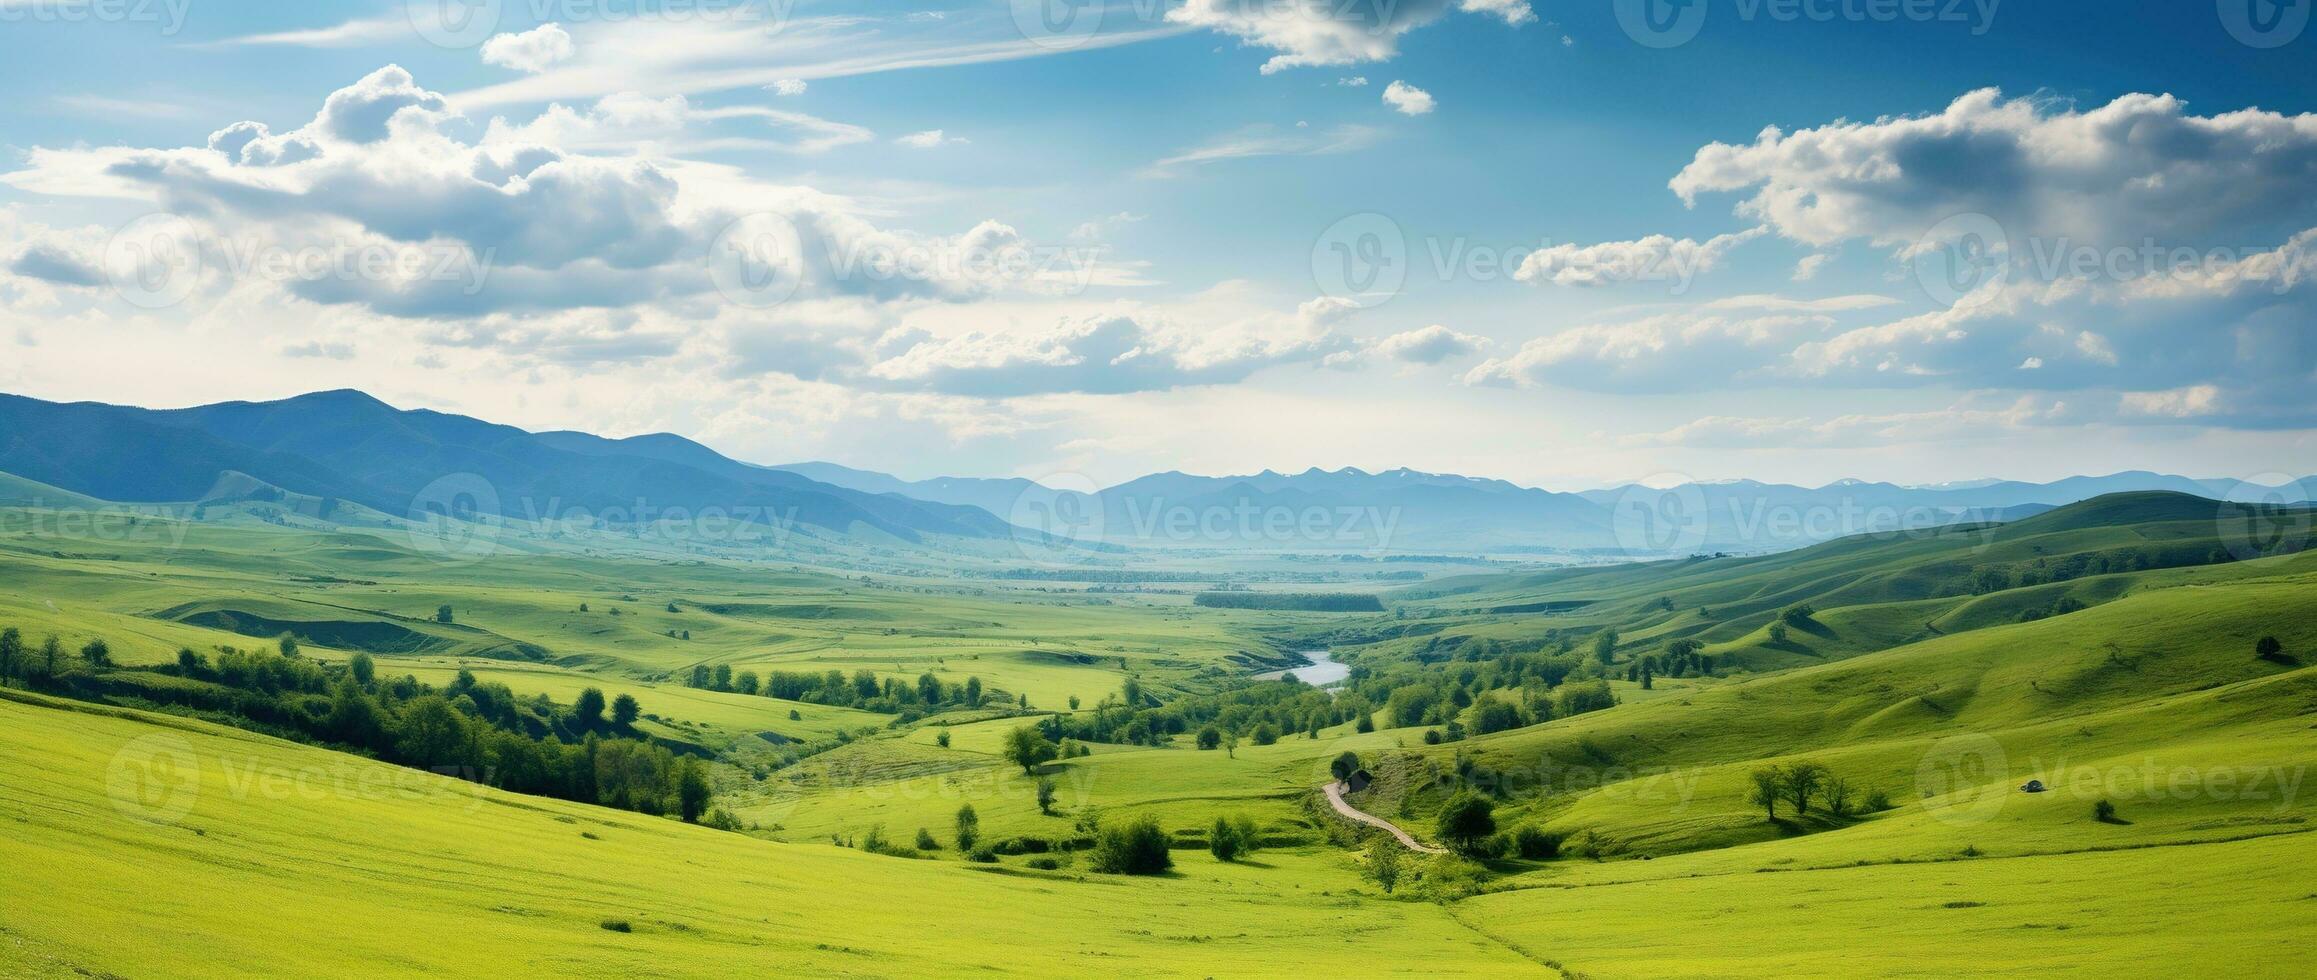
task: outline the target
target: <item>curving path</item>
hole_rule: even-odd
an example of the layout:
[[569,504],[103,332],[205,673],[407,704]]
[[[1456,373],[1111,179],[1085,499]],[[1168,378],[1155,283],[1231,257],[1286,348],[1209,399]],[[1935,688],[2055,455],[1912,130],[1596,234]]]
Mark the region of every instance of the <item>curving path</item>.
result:
[[1389,833],[1410,850],[1427,854],[1445,854],[1444,849],[1424,844],[1396,825],[1385,819],[1369,814],[1354,807],[1343,798],[1344,784],[1338,780],[1325,785],[1324,792],[1331,806],[1340,814],[1352,820],[1382,829]]

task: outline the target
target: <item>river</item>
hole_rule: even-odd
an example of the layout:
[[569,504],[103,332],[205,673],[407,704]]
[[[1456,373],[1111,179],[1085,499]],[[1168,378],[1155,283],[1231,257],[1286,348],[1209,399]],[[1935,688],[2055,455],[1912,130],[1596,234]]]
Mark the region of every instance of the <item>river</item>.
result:
[[1304,683],[1324,687],[1340,684],[1348,678],[1350,665],[1333,660],[1331,652],[1326,650],[1298,651],[1302,656],[1311,661],[1310,665],[1282,670],[1261,673],[1254,675],[1257,679],[1276,680],[1291,674]]

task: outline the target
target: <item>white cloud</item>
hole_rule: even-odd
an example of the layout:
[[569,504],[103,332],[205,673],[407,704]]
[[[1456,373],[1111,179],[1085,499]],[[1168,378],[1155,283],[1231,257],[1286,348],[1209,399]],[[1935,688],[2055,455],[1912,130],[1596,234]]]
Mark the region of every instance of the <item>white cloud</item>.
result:
[[1395,80],[1388,84],[1382,94],[1382,101],[1402,114],[1414,116],[1430,113],[1436,106],[1435,100],[1428,92],[1399,80]]
[[[1439,19],[1450,9],[1447,0],[1400,0],[1394,3],[1350,4],[1335,0],[1188,0],[1166,12],[1166,22],[1212,30],[1238,38],[1242,43],[1279,52],[1260,67],[1265,75],[1296,67],[1337,66],[1386,61],[1396,56],[1401,37]],[[1458,0],[1457,10],[1493,16],[1514,27],[1536,19],[1526,0]]]
[[550,22],[523,33],[504,33],[496,35],[482,45],[480,55],[484,63],[536,74],[573,57],[575,50],[572,38],[560,25]]
[[1389,336],[1376,344],[1375,350],[1384,357],[1412,364],[1435,365],[1448,360],[1473,355],[1491,343],[1487,338],[1454,330],[1442,325],[1437,324]]
[[807,92],[808,84],[805,80],[796,78],[781,78],[765,87],[779,96],[789,97],[800,96]]
[[1350,76],[1339,78],[1335,85],[1341,87],[1366,87],[1370,81],[1364,76]]
[[340,48],[412,39],[415,35],[410,21],[405,15],[351,20],[324,28],[304,29],[234,37],[199,45],[204,47],[271,46],[322,48]]
[[1676,289],[1686,289],[1695,276],[1716,267],[1731,249],[1766,234],[1766,229],[1758,228],[1717,236],[1705,242],[1654,235],[1637,240],[1606,242],[1588,245],[1562,244],[1527,253],[1513,273],[1517,280],[1568,286],[1600,286],[1614,283],[1645,282],[1669,283]]
[[1832,260],[1833,255],[1829,253],[1813,253],[1798,260],[1791,276],[1792,281],[1800,282],[1813,280],[1826,264]]
[[948,137],[942,129],[932,129],[909,134],[896,138],[894,142],[904,146],[916,149],[930,149],[953,144],[963,144],[969,142],[965,137]]
[[1712,192],[1747,192],[1737,211],[1767,223],[1785,237],[1820,248],[1856,238],[1894,249],[1909,246],[1944,219],[1969,212],[1991,216],[2017,245],[2029,239],[2066,239],[2085,245],[2244,245],[2274,243],[2317,222],[2307,187],[2317,151],[2317,115],[2291,116],[2251,109],[2210,116],[2190,115],[2184,102],[2168,95],[2127,94],[2091,111],[2046,98],[2005,99],[1993,88],[1968,93],[1937,114],[1839,123],[1787,133],[1769,127],[1750,144],[1709,144],[1668,185],[1688,203]]

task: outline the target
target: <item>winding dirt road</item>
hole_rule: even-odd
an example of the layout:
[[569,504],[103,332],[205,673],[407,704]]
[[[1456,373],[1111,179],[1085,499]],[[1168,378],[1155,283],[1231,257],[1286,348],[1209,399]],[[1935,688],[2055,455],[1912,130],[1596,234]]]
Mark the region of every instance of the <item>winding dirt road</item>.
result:
[[1351,805],[1343,798],[1344,784],[1339,781],[1326,784],[1324,792],[1331,806],[1340,814],[1348,818],[1386,831],[1396,838],[1399,842],[1412,851],[1428,854],[1445,854],[1444,849],[1424,844],[1390,821],[1367,813]]

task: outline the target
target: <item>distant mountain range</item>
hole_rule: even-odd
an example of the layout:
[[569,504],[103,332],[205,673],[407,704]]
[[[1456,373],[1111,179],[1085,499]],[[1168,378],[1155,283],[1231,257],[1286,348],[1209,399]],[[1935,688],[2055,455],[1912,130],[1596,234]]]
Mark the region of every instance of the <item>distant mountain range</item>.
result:
[[469,506],[515,518],[554,517],[572,511],[633,513],[640,503],[656,510],[720,508],[728,513],[816,526],[844,534],[867,528],[911,542],[928,533],[975,538],[1006,537],[1012,530],[983,509],[854,490],[730,459],[672,434],[614,440],[576,432],[533,433],[458,415],[394,408],[359,391],[320,392],[272,402],[230,402],[178,410],[155,410],[90,403],[56,403],[0,394],[0,472],[108,501],[181,502],[202,500],[221,484],[246,485],[237,475],[293,493],[347,500],[399,517],[427,504],[446,478],[458,489],[489,488],[463,498]]
[[1042,549],[1117,546],[1270,551],[1661,554],[1774,550],[1865,531],[2013,519],[2111,493],[2153,491],[2305,503],[2307,482],[2275,488],[2138,471],[2037,483],[1978,479],[1925,487],[1847,480],[1816,488],[1743,481],[1553,492],[1497,480],[1397,469],[1371,473],[1354,468],[1214,477],[1164,471],[1099,490],[1048,487],[1018,477],[912,480],[820,461],[766,467],[736,460],[670,433],[614,439],[573,431],[532,432],[454,414],[395,408],[360,392],[342,389],[271,402],[231,402],[170,411],[0,395],[0,473],[88,497],[125,502],[191,502],[263,488],[348,501],[399,517],[428,504],[443,481],[488,488],[471,506],[515,518],[560,517],[564,512],[628,513],[640,503],[662,512],[716,508],[850,534],[869,532],[915,543],[928,535],[970,539],[1010,538]]
[[1771,550],[1863,532],[2014,519],[2115,492],[2167,491],[2210,497],[2307,503],[2306,484],[2272,488],[2225,479],[2197,479],[2138,471],[2037,483],[1978,479],[1922,488],[1847,479],[1816,488],[1748,481],[1693,483],[1663,488],[1631,485],[1572,493],[1522,487],[1506,481],[1399,469],[1371,473],[1354,468],[1214,477],[1165,471],[1089,493],[1053,489],[1022,479],[949,478],[916,482],[822,462],[780,466],[840,486],[984,508],[1012,522],[1068,538],[1126,545],[1299,550],[1496,552],[1553,551],[1662,554],[1717,550]]

